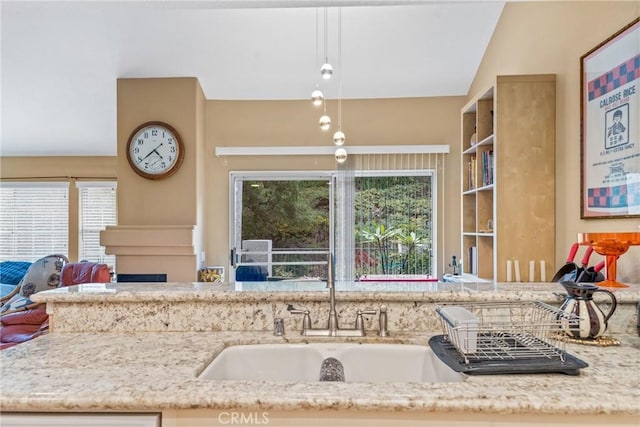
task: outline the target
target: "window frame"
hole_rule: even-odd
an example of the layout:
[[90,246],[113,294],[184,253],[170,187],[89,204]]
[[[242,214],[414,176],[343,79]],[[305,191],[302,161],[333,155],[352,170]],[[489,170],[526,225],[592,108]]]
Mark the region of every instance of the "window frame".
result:
[[[236,214],[241,208],[242,201],[236,200],[236,190],[237,180],[293,180],[326,179],[330,181],[330,196],[332,201],[329,214],[330,228],[330,250],[335,252],[336,244],[336,218],[342,214],[336,206],[336,196],[339,191],[338,186],[340,171],[335,170],[327,171],[230,171],[229,176],[229,252],[232,258],[230,264],[229,281],[235,281],[234,256],[233,250],[237,242],[237,233]],[[384,170],[360,169],[353,171],[354,177],[413,176],[426,176],[431,178],[431,207],[432,211],[431,230],[431,243],[430,250],[431,258],[430,273],[432,277],[438,277],[438,261],[437,257],[438,233],[438,171],[436,166],[424,169],[392,169]],[[345,267],[342,272],[337,272],[338,279],[344,280],[350,269]],[[344,253],[340,256],[345,260],[337,259],[338,266],[345,263],[347,259],[354,258]],[[355,248],[355,235],[350,237],[351,241],[341,242]]]

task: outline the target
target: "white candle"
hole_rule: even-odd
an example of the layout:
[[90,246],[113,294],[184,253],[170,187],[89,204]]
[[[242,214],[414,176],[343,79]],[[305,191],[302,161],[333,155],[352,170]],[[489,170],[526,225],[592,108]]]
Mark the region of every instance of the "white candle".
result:
[[529,263],[529,282],[534,282],[535,280],[535,261],[531,260]]
[[520,272],[519,260],[514,260],[515,277],[515,281],[518,282],[520,282],[521,281]]
[[512,262],[511,260],[507,260],[506,263],[506,280],[507,282],[511,282],[512,280]]
[[546,261],[542,260],[540,262],[540,281],[542,282],[546,282],[546,269],[545,262]]

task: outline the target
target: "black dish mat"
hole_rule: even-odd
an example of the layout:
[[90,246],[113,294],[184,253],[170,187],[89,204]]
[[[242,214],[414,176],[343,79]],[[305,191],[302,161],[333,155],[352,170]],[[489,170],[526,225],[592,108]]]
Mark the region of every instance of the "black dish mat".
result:
[[445,335],[435,335],[428,340],[431,348],[438,357],[442,361],[455,371],[470,374],[481,375],[547,373],[561,373],[569,375],[579,375],[579,369],[587,367],[587,363],[566,352],[562,352],[564,360],[559,357],[545,358],[482,359],[478,360],[470,359],[468,365],[452,343],[448,341]]

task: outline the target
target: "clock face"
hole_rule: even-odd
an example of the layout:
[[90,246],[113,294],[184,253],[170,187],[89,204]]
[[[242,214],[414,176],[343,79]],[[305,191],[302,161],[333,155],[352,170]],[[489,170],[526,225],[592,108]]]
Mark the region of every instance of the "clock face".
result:
[[127,156],[130,166],[140,175],[149,179],[159,179],[172,175],[180,166],[182,162],[184,151],[182,142],[177,132],[174,128],[165,123],[159,122],[147,122],[138,127],[132,132],[127,145]]

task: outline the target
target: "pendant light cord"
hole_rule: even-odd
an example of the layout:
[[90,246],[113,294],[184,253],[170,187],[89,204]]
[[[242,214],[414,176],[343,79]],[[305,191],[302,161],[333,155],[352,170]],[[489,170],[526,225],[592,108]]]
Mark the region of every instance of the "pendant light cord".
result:
[[323,33],[324,39],[324,47],[325,63],[328,63],[328,54],[327,50],[328,44],[328,30],[327,32],[328,26],[328,9],[324,7],[324,35]]
[[341,6],[338,10],[338,69],[339,75],[338,98],[338,129],[342,132],[342,106],[341,108],[342,100],[342,81],[343,75],[342,60],[342,10]]

